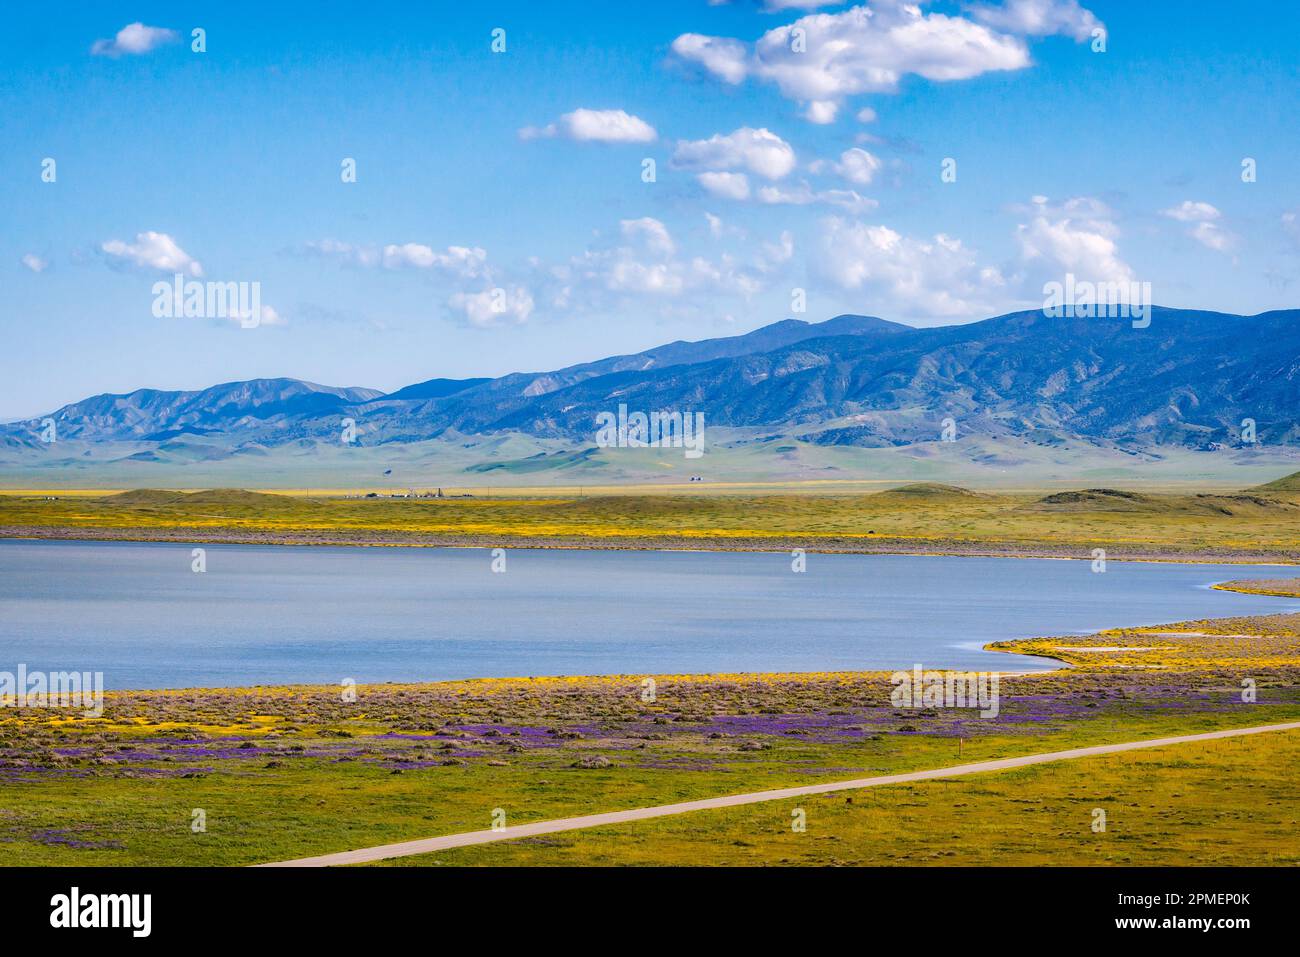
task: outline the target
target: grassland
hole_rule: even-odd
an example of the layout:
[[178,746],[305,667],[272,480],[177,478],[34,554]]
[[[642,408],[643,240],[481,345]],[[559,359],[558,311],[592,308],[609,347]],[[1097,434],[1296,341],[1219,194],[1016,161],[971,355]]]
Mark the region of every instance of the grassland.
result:
[[[388,866],[688,865],[703,862],[718,866],[788,865],[1039,866],[1300,865],[1300,809],[1296,803],[1294,769],[1300,761],[1300,734],[1289,732],[1073,761],[951,780],[878,788],[849,796],[831,795],[724,810],[456,850],[384,862]],[[806,830],[792,829],[792,810],[803,811]],[[1105,813],[1105,831],[1093,831],[1094,809]]]
[[244,487],[266,489],[470,486],[507,492],[516,486],[568,487],[687,486],[692,476],[704,476],[706,485],[748,483],[804,485],[811,482],[853,480],[876,486],[920,482],[958,483],[986,489],[1070,489],[1085,485],[1225,492],[1300,469],[1300,449],[1262,445],[1209,452],[1171,446],[1124,448],[1058,442],[1049,437],[996,438],[965,434],[955,442],[920,442],[909,446],[876,448],[817,444],[800,437],[801,429],[779,435],[770,427],[733,429],[710,424],[705,456],[686,460],[680,449],[583,448],[566,441],[508,432],[477,436],[451,435],[434,440],[347,446],[334,442],[231,448],[230,436],[184,436],[161,442],[89,442],[60,435],[58,442],[25,449],[0,447],[0,489],[91,489]]
[[871,493],[816,490],[584,495],[502,495],[449,498],[312,497],[223,490],[190,493],[144,490],[97,497],[17,495],[0,496],[0,537],[377,545],[427,545],[781,550],[798,547],[820,551],[1072,557],[1087,558],[1096,547],[1117,558],[1267,562],[1300,562],[1300,490],[1288,485],[1231,493],[1153,493],[1095,489],[1048,493],[979,493],[951,486],[917,484]]
[[1292,598],[1300,598],[1300,578],[1287,579],[1235,580],[1211,586],[1217,589],[1243,593]]
[[[350,702],[334,686],[110,693],[101,716],[31,708],[0,708],[0,864],[241,864],[297,857],[487,827],[499,808],[512,823],[1112,742],[1300,719],[1300,614],[1193,622],[993,646],[1059,657],[1074,667],[1044,674],[1003,676],[1000,714],[986,719],[967,709],[894,707],[886,674],[658,676],[651,701],[640,676],[488,680],[362,687]],[[1287,732],[1145,755],[1037,768],[959,783],[939,783],[807,802],[809,832],[787,836],[790,808],[778,805],[436,856],[443,863],[993,862],[1074,861],[1181,862],[1213,845],[1213,860],[1231,863],[1295,863],[1299,806],[1291,778],[1298,736]],[[1101,839],[1089,828],[1092,807],[1108,809],[1113,825]],[[205,830],[192,830],[196,808],[204,813]],[[1242,700],[1246,678],[1253,682],[1255,701]]]
[[[1063,659],[1071,668],[1043,674],[1003,676],[998,717],[952,708],[900,709],[891,705],[888,674],[659,675],[647,701],[643,675],[495,680],[362,687],[347,701],[336,686],[110,692],[102,716],[0,706],[0,864],[249,864],[485,828],[499,811],[514,823],[1099,744],[1300,719],[1300,614],[1192,622],[990,645],[991,649]],[[474,498],[400,499],[272,495],[232,490],[0,497],[0,536],[355,544],[758,548],[1087,557],[1098,546],[1114,557],[1294,562],[1300,559],[1300,489],[1286,482],[1238,493],[1163,493],[1110,490],[985,494],[948,486],[916,485],[870,493],[823,486],[800,494],[753,489],[664,494],[505,494]],[[789,806],[766,805],[456,851],[404,863],[1274,863],[1300,863],[1300,801],[1293,786],[1298,734],[1285,732],[1237,739],[805,801],[808,832],[791,832]],[[1244,580],[1220,586],[1246,592],[1300,595],[1298,583]],[[1108,831],[1091,830],[1093,807],[1107,810]]]

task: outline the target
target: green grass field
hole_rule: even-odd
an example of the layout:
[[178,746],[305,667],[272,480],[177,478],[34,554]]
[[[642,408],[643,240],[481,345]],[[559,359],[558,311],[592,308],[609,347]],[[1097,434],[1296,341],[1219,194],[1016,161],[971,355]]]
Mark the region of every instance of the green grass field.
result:
[[[990,647],[1064,659],[1071,669],[1004,678],[1002,713],[988,720],[955,708],[896,709],[885,674],[658,676],[656,700],[642,701],[642,676],[509,679],[366,687],[349,703],[332,687],[112,692],[100,718],[32,708],[0,708],[0,864],[251,864],[485,828],[502,812],[509,824],[1099,744],[1300,719],[1300,615],[1232,619],[996,644]],[[1296,561],[1300,534],[1300,494],[1291,480],[1239,493],[1139,493],[1108,490],[991,494],[929,484],[868,493],[835,489],[598,495],[531,494],[412,500],[274,495],[228,490],[189,493],[138,490],[111,496],[0,496],[0,535],[397,544],[539,544],[883,550],[1088,557],[1095,546],[1115,557]],[[788,831],[790,808],[773,804],[452,852],[406,863],[1183,863],[1295,863],[1300,800],[1288,785],[1298,747],[1295,732],[987,775],[807,801],[808,831]],[[1224,587],[1294,596],[1296,583],[1245,581]],[[1112,824],[1103,835],[1090,829],[1092,807],[1106,808]],[[1246,678],[1259,690],[1256,702],[1242,700]]]
[[[1300,761],[1300,732],[1283,732],[1092,758],[973,776],[768,803],[466,848],[382,862],[386,866],[448,866],[679,865],[752,866],[757,865],[1022,866],[1170,865],[1291,866],[1300,864],[1300,802],[1296,801],[1294,769]],[[804,831],[794,830],[795,811],[802,811]]]
[[1290,485],[1231,493],[1139,493],[1109,489],[988,495],[950,486],[922,484],[869,493],[846,494],[820,487],[801,492],[732,492],[583,495],[484,496],[432,499],[291,496],[227,490],[197,492],[135,491],[106,496],[0,496],[0,537],[65,537],[360,544],[557,545],[562,546],[755,548],[974,554],[1033,554],[1088,558],[1095,547],[1117,557],[1300,561],[1300,492]]
[[[363,687],[353,702],[326,686],[111,693],[101,717],[35,708],[0,708],[0,864],[251,864],[485,828],[502,812],[507,824],[1065,749],[1300,719],[1300,615],[1276,615],[1113,631],[1094,636],[1052,639],[1054,653],[1075,667],[1041,674],[1003,676],[1000,714],[987,718],[961,708],[896,708],[887,674],[658,676],[655,700],[644,701],[642,677],[504,679]],[[1186,745],[1138,756],[1113,756],[995,775],[808,800],[808,833],[785,834],[791,808],[780,803],[456,852],[412,863],[869,863],[958,862],[1180,862],[1212,842],[1215,861],[1242,864],[1293,862],[1300,802],[1291,784],[1298,734],[1281,731],[1249,740]],[[1113,824],[1102,841],[1087,828],[1092,807],[1106,808]],[[1243,678],[1253,682],[1257,700],[1243,701]]]

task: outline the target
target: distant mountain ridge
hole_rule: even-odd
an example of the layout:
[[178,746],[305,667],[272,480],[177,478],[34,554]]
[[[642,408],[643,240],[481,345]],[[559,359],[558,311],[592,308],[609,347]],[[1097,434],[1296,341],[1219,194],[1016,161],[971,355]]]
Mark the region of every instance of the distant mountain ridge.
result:
[[[1031,436],[1038,442],[1090,442],[1125,447],[1172,445],[1194,448],[1241,445],[1247,419],[1260,443],[1300,445],[1300,310],[1247,316],[1153,307],[1150,327],[1136,330],[1128,319],[1051,318],[1038,311],[1018,312],[964,325],[920,329],[869,316],[845,315],[817,324],[788,319],[739,336],[666,345],[547,372],[515,373],[492,379],[432,379],[386,394],[374,389],[330,387],[291,379],[261,379],[184,392],[149,390],[87,398],[51,413],[62,441],[147,443],[203,442],[205,455],[244,449],[337,441],[341,419],[355,420],[361,445],[406,443],[447,436],[522,433],[593,446],[596,413],[618,409],[702,411],[709,427],[771,429],[822,445],[894,446],[937,441],[950,418],[952,435]],[[26,422],[0,427],[0,442],[10,449],[39,447],[38,427]]]

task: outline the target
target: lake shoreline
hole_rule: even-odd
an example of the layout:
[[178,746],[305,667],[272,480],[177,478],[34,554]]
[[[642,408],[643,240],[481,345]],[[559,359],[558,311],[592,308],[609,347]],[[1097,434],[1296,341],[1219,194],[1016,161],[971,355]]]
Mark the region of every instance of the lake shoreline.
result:
[[[648,695],[644,674],[355,685],[349,695],[328,684],[109,692],[99,718],[39,708],[1,709],[0,794],[11,811],[3,823],[0,860],[6,863],[228,866],[286,860],[484,828],[500,808],[516,823],[935,768],[1036,753],[1300,721],[1300,613],[1186,621],[1071,636],[990,643],[988,650],[1039,653],[1055,649],[1070,668],[1024,674],[1003,671],[997,715],[971,707],[894,701],[889,671],[657,675]],[[987,806],[990,825],[1015,802],[1060,795],[1059,851],[1092,863],[1133,863],[1126,845],[1115,859],[1085,857],[1107,851],[1079,815],[1080,774],[1123,808],[1150,794],[1152,773],[1170,794],[1214,794],[1210,819],[1237,827],[1235,842],[1214,845],[1228,863],[1295,863],[1295,849],[1264,858],[1248,838],[1261,813],[1280,808],[1262,826],[1293,835],[1295,732],[1239,746],[1143,759],[1140,776],[1121,788],[1122,757],[1072,772],[1066,765],[1007,780]],[[844,799],[816,808],[819,829],[851,836],[875,864],[887,840],[865,837],[826,816],[836,808],[861,826],[890,813],[886,793],[860,806]],[[501,844],[492,854],[540,854],[540,863],[610,862],[594,831],[564,843]],[[960,792],[952,809],[941,792],[920,792],[927,834],[969,817],[978,796]],[[790,850],[752,839],[754,826],[721,843],[707,820],[701,844],[762,855],[750,863],[791,864]],[[1133,843],[1157,863],[1204,848],[1167,848],[1166,817],[1153,818],[1151,839]],[[208,840],[191,828],[194,808],[209,809],[221,839]],[[844,848],[803,843],[815,863],[843,863]],[[1227,777],[1246,785],[1228,790],[1231,814],[1204,782]],[[1003,832],[992,825],[978,832],[997,837],[979,844],[1005,863]],[[638,832],[630,832],[617,860],[637,850]],[[1243,696],[1243,676],[1259,689],[1258,701]],[[672,849],[656,851],[655,863],[673,863]],[[915,809],[919,795],[908,788],[899,798]],[[468,863],[443,857],[406,863]]]
[[1058,543],[940,539],[928,540],[901,537],[836,535],[832,536],[577,536],[445,535],[395,532],[347,534],[343,532],[205,530],[194,528],[149,529],[36,526],[0,526],[0,540],[188,544],[409,548],[515,548],[593,551],[787,552],[797,548],[816,554],[902,555],[922,557],[973,557],[1093,561],[1092,549],[1103,548],[1107,560],[1164,563],[1266,565],[1283,566],[1300,565],[1300,551],[1243,550],[1211,548],[1154,548],[1093,541]]

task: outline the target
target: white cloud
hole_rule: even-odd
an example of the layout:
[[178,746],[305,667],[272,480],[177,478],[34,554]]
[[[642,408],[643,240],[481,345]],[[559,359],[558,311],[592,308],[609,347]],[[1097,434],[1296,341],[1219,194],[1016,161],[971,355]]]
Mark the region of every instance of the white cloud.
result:
[[[285,321],[273,307],[268,304],[262,304],[260,308],[260,313],[259,326],[283,326],[287,324]],[[233,321],[241,321],[236,317],[232,317]]]
[[620,231],[626,239],[640,242],[652,253],[667,257],[674,255],[676,246],[663,222],[651,217],[643,217],[638,220],[620,220]]
[[687,290],[705,289],[715,292],[737,294],[747,297],[751,296],[762,288],[761,283],[751,275],[740,268],[731,256],[725,255],[715,262],[697,256],[692,259],[684,271],[685,281]]
[[878,117],[877,111],[869,107],[864,107],[856,113],[855,117],[858,122],[865,123],[870,123],[876,121]]
[[31,271],[39,274],[49,267],[48,261],[32,253],[27,253],[21,257],[21,263]]
[[636,143],[653,141],[658,137],[655,129],[645,121],[620,109],[608,110],[596,110],[581,108],[561,116],[559,120],[544,127],[525,127],[519,131],[519,136],[525,140],[561,136],[579,142]]
[[112,40],[101,39],[92,44],[91,53],[115,58],[124,55],[141,55],[167,43],[175,42],[179,39],[178,34],[170,29],[148,26],[140,22],[134,22],[122,28]]
[[[1018,70],[1031,64],[1024,40],[997,32],[965,18],[921,11],[920,6],[892,1],[869,7],[862,5],[837,13],[812,14],[768,31],[751,46],[739,40],[693,34],[680,35],[672,44],[674,55],[733,85],[751,76],[774,83],[786,97],[807,104],[807,116],[815,122],[827,122],[833,108],[849,97],[865,93],[895,92],[903,75],[914,74],[935,81],[963,80],[993,71]],[[796,51],[796,37],[802,40],[803,51]]]
[[712,195],[724,198],[741,201],[748,199],[750,195],[750,184],[747,176],[742,173],[720,172],[704,172],[697,175],[698,182]]
[[369,267],[377,265],[382,257],[378,247],[369,246],[363,247],[331,239],[316,241],[307,241],[304,248],[309,252],[357,265]]
[[715,171],[731,171],[744,170],[771,180],[781,179],[795,168],[796,158],[793,148],[779,136],[764,128],[757,129],[742,127],[727,135],[717,134],[706,140],[679,141],[673,153],[672,162],[678,168]]
[[1093,30],[1104,26],[1093,14],[1080,6],[1077,0],[1006,0],[999,6],[981,4],[970,7],[970,12],[976,19],[996,29],[1031,36],[1066,35],[1080,42],[1090,38]]
[[907,237],[886,226],[865,224],[832,217],[823,222],[818,267],[827,278],[845,290],[870,292],[886,301],[893,308],[913,316],[962,317],[988,312],[990,301],[1001,296],[1005,281],[998,270],[978,265],[976,254],[957,240],[941,233],[928,240]]
[[1204,246],[1218,252],[1230,252],[1236,244],[1237,236],[1225,230],[1217,224],[1212,222],[1199,222],[1190,230],[1189,235],[1195,240]]
[[837,117],[839,109],[839,103],[834,100],[814,100],[809,102],[805,111],[805,118],[814,124],[824,125],[833,123]]
[[777,242],[763,242],[757,265],[761,271],[769,271],[792,260],[795,251],[795,247],[793,235],[788,229],[781,233]]
[[1238,240],[1237,236],[1221,227],[1217,221],[1222,217],[1220,211],[1212,205],[1204,202],[1186,200],[1177,206],[1161,211],[1164,216],[1190,225],[1187,235],[1202,245],[1217,252],[1230,252]]
[[740,40],[689,33],[676,37],[671,46],[672,51],[683,60],[699,64],[708,72],[727,83],[736,85],[743,81],[747,74],[748,47]]
[[394,269],[406,267],[421,269],[436,269],[461,278],[469,279],[482,277],[487,274],[487,251],[478,247],[449,246],[445,251],[437,251],[426,245],[410,243],[400,245],[392,244],[383,247],[382,262],[386,268]]
[[1182,222],[1189,223],[1216,220],[1221,217],[1220,211],[1212,205],[1204,202],[1186,200],[1177,206],[1162,211],[1162,215]]
[[853,190],[825,190],[817,193],[817,201],[825,204],[842,208],[853,214],[859,214],[876,209],[879,204],[876,200],[864,197]]
[[[668,303],[690,293],[714,293],[750,296],[761,288],[758,278],[740,267],[732,257],[724,254],[715,261],[698,256],[687,258],[678,256],[678,247],[666,226],[653,218],[620,221],[619,241],[616,245],[590,249],[566,263],[549,269],[547,276],[551,289],[548,299],[550,305],[558,309],[606,312],[633,298]],[[710,221],[720,233],[724,228],[721,221],[714,216]]]
[[704,215],[707,223],[710,237],[715,240],[730,237],[741,240],[748,239],[748,234],[746,230],[733,224],[710,212],[705,212]]
[[448,304],[452,310],[461,315],[473,326],[484,328],[506,323],[521,324],[527,321],[534,309],[534,300],[528,289],[520,285],[509,288],[495,288],[473,293],[456,293],[449,298]]
[[1016,233],[1024,262],[1043,268],[1055,277],[1064,272],[1072,273],[1080,279],[1094,282],[1133,281],[1133,269],[1120,258],[1116,240],[1120,232],[1113,222],[1113,215],[1104,203],[1089,197],[1073,198],[1058,206],[1052,205],[1046,197],[1034,196],[1029,211],[1030,221],[1019,225]]
[[393,270],[406,268],[437,271],[461,279],[476,279],[490,277],[491,270],[487,262],[487,251],[479,247],[449,246],[441,252],[428,245],[416,243],[388,244],[381,247],[372,245],[355,245],[330,239],[305,243],[308,251],[353,265],[364,267],[382,266]]
[[171,273],[186,273],[197,278],[203,275],[201,264],[188,255],[172,237],[164,233],[149,231],[138,233],[133,244],[117,239],[110,240],[101,244],[101,250],[113,259],[140,267]]
[[824,204],[842,208],[854,214],[861,214],[875,209],[878,205],[878,201],[859,195],[855,190],[813,190],[805,181],[794,187],[784,187],[772,186],[764,187],[758,191],[757,198],[761,203],[772,205],[803,205]]
[[677,295],[684,289],[685,283],[683,272],[679,265],[667,263],[646,263],[629,259],[613,262],[606,278],[610,290],[661,295]]
[[883,165],[881,160],[873,154],[861,148],[855,147],[846,150],[841,154],[839,163],[834,168],[845,180],[858,185],[869,185]]

